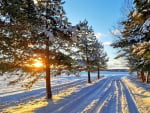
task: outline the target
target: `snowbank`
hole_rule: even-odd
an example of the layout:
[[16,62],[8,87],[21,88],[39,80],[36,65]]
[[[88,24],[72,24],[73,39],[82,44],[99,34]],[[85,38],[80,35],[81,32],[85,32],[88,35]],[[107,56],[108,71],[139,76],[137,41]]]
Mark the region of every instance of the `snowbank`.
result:
[[[146,85],[146,84],[144,85],[141,83],[137,81],[135,82],[136,79],[134,78],[128,77],[130,78],[124,77],[123,80],[128,87],[132,94],[134,99],[135,99],[135,100],[140,112],[143,113],[150,113],[150,89],[149,91],[150,86],[150,85]],[[148,86],[149,88],[147,88]]]

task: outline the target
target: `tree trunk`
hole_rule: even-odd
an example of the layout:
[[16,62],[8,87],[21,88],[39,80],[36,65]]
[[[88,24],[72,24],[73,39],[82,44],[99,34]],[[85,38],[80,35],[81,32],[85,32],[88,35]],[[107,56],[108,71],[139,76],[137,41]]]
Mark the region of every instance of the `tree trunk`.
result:
[[149,83],[149,80],[150,72],[148,71],[146,79],[147,80],[146,83]]
[[142,69],[141,74],[142,83],[143,82],[145,82],[144,71]]
[[91,83],[90,72],[88,69],[88,83]]
[[86,46],[86,60],[87,64],[88,76],[88,83],[91,83],[90,72],[89,62],[87,49],[87,44]]
[[97,78],[100,79],[100,70],[98,66],[98,74]]
[[[46,52],[45,50],[46,64],[45,62],[46,66],[46,93],[47,99],[52,99],[52,95],[51,86],[51,82],[50,69],[50,63],[49,54],[50,56],[49,51],[49,39],[47,36],[46,45]],[[49,19],[47,18],[48,6],[48,2],[50,1],[47,1],[46,4],[46,19]],[[48,29],[48,24],[46,20],[46,29]]]
[[52,98],[51,85],[50,72],[50,68],[46,66],[46,91],[47,99],[51,99]]
[[47,99],[51,99],[52,97],[51,84],[50,71],[50,65],[49,52],[49,44],[47,40],[46,45],[46,93]]
[[148,83],[150,83],[150,71],[148,71]]

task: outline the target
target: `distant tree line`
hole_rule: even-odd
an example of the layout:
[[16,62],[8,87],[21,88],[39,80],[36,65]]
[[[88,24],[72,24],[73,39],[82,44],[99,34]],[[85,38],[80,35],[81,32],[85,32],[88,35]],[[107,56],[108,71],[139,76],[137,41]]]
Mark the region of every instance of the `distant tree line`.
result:
[[[106,68],[106,63],[108,60],[107,55],[104,51],[104,47],[98,40],[95,36],[92,27],[89,27],[87,19],[81,22],[74,26],[69,22],[64,10],[63,7],[64,2],[61,0],[0,0],[0,69],[2,73],[11,72],[16,73],[18,77],[14,80],[9,83],[12,84],[25,81],[24,87],[30,88],[37,81],[42,77],[46,78],[46,93],[48,99],[52,98],[51,85],[51,77],[52,72],[56,71],[58,73],[65,70],[69,72],[74,73],[78,71],[86,70],[88,73],[88,82],[91,83],[90,72],[93,71],[98,71],[98,78],[100,78],[99,70]],[[33,65],[36,60],[44,64],[42,67],[36,67]],[[13,78],[14,75],[9,75]]]
[[125,16],[124,20],[121,21],[119,25],[120,33],[120,34],[115,36],[119,38],[111,45],[115,48],[118,48],[120,54],[116,57],[125,57],[128,63],[128,67],[129,67],[131,72],[136,71],[137,71],[138,75],[138,76],[142,81],[143,82],[149,83],[150,81],[150,0],[133,0],[133,4],[132,2],[131,4],[132,0],[127,0],[128,2],[128,12],[127,16]]

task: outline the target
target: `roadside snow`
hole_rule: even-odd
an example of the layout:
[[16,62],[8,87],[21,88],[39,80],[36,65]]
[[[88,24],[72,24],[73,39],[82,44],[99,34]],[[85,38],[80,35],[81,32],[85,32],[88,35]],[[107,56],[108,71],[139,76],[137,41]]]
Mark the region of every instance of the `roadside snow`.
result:
[[[17,84],[18,85],[13,85],[7,86],[8,81],[6,80],[5,76],[4,76],[0,78],[0,110],[7,107],[17,105],[21,103],[26,103],[33,99],[44,97],[45,97],[45,81],[44,79],[39,81],[37,84],[35,84],[33,88],[29,90],[25,90],[25,89],[21,87],[21,83]],[[68,76],[64,75],[62,76],[56,77],[52,77],[52,90],[53,94],[56,94],[61,92],[69,88],[71,88],[77,85],[84,84],[86,82],[86,78],[82,77],[77,77],[72,75]]]
[[[22,93],[26,92],[40,89],[45,88],[45,79],[42,79],[37,82],[30,90],[28,90],[22,87],[22,83],[20,81],[18,84],[12,85],[7,85],[9,81],[6,76],[2,76],[1,78],[0,76],[0,97],[3,97],[16,94]],[[77,77],[72,75],[70,76],[65,75],[61,76],[55,77],[50,78],[52,79],[51,84],[52,86],[56,86],[66,84],[80,80],[85,80],[85,78]]]
[[150,85],[146,84],[145,85],[142,83],[136,80],[138,79],[131,77],[127,76],[129,77],[124,77],[123,80],[126,85],[130,91],[139,109],[140,113],[150,113]]

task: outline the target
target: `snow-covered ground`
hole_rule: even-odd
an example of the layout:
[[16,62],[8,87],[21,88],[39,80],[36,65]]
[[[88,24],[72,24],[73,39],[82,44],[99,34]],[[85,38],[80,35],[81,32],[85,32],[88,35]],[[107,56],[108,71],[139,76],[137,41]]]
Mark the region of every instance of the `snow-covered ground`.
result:
[[126,77],[122,79],[123,81],[126,85],[128,89],[129,89],[132,96],[132,97],[136,103],[137,106],[140,112],[141,113],[150,113],[150,84],[146,84],[139,81],[139,79],[138,79],[134,76],[130,76]]
[[[80,77],[70,76],[66,76],[56,77],[52,78],[53,88],[53,100],[48,100],[48,101],[44,98],[45,96],[45,90],[44,86],[38,85],[32,89],[32,91],[25,92],[23,91],[19,92],[21,91],[10,90],[9,92],[4,92],[1,90],[0,96],[0,100],[1,112],[20,113],[34,113],[32,112],[39,113],[150,113],[150,85],[142,84],[138,81],[135,81],[135,77],[125,75],[121,74],[123,75],[112,75],[114,76],[109,75],[109,76],[105,75],[99,80],[95,80],[93,79],[97,76],[96,75],[92,75],[93,80],[94,80],[91,85],[86,82],[88,77],[84,75]],[[43,83],[45,81],[41,82],[43,81],[39,82],[39,84]],[[18,106],[13,106],[16,105]],[[8,107],[11,106],[13,107]]]
[[[21,87],[22,84],[20,83],[16,85],[13,85],[7,86],[7,82],[9,81],[4,81],[5,77],[3,80],[1,77],[0,82],[0,109],[6,107],[14,105],[20,103],[24,103],[25,101],[29,101],[31,99],[39,98],[45,96],[45,80],[41,80],[36,84],[35,84],[33,88],[29,90],[27,90]],[[67,76],[62,76],[58,77],[52,77],[52,90],[53,94],[55,94],[60,92],[65,89],[69,88],[82,83],[83,85],[86,81],[87,80],[83,77]]]

